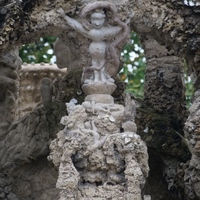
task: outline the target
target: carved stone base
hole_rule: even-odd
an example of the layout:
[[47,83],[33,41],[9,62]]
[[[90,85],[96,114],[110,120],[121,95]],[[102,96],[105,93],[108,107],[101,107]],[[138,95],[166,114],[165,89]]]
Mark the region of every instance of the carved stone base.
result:
[[83,90],[87,95],[85,99],[85,101],[90,101],[90,102],[94,101],[95,103],[99,103],[112,104],[114,101],[112,96],[111,95],[114,91],[116,89],[116,85],[114,83],[106,82],[92,82],[88,84],[84,84],[82,87]]
[[85,101],[90,101],[90,102],[94,101],[96,103],[111,104],[115,101],[114,100],[112,96],[107,94],[93,94],[86,96]]
[[82,87],[82,88],[86,95],[87,93],[87,95],[94,94],[112,94],[116,88],[116,85],[114,83],[106,82],[90,82],[92,83],[84,84]]

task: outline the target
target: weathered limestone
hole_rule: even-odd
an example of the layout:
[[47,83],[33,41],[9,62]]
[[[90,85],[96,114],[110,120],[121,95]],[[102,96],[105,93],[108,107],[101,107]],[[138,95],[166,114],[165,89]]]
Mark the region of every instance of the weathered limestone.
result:
[[185,192],[187,195],[187,199],[193,199],[195,198],[200,199],[200,171],[199,165],[200,161],[200,119],[200,113],[199,109],[200,103],[200,91],[199,89],[195,92],[192,104],[189,110],[190,114],[185,124],[185,135],[188,140],[189,147],[192,154],[192,157],[190,161],[189,166],[185,172],[184,180],[185,182]]
[[[43,95],[43,104],[31,111],[41,99],[40,96],[40,84],[41,80],[44,76],[48,76],[52,79],[59,76],[64,75],[66,71],[60,70],[55,66],[51,66],[41,65],[39,68],[38,65],[31,65],[21,66],[21,60],[18,55],[18,49],[7,52],[0,55],[1,60],[0,75],[1,92],[0,117],[0,155],[1,159],[0,164],[0,168],[1,172],[0,177],[0,199],[12,200],[35,199],[50,199],[54,200],[58,197],[58,192],[55,187],[57,177],[57,173],[49,163],[46,158],[49,151],[48,147],[51,139],[55,137],[55,133],[63,127],[59,122],[61,118],[65,113],[64,103],[52,101],[52,96],[47,98],[47,89],[41,88]],[[29,111],[25,110],[29,115],[24,116],[25,113],[21,106],[23,102],[24,107],[29,107]],[[17,121],[13,121],[20,116],[23,117]],[[20,80],[17,73],[20,70]],[[45,177],[48,177],[48,180],[44,182]],[[21,101],[18,100],[21,96]],[[45,78],[44,83],[46,84]]]
[[[145,129],[140,130],[141,137],[145,140],[149,147],[156,149],[157,151],[166,153],[173,156],[177,156],[185,161],[187,161],[190,157],[190,153],[188,149],[186,140],[184,138],[184,133],[183,131],[184,123],[188,114],[186,107],[186,103],[184,91],[185,90],[184,86],[183,77],[184,76],[183,69],[183,64],[180,58],[174,55],[174,52],[168,52],[168,50],[157,42],[150,36],[142,36],[142,42],[143,46],[146,53],[147,64],[145,77],[145,81],[144,98],[142,102],[141,109],[143,110],[138,117],[139,120],[144,120],[140,122],[144,126],[145,123]],[[179,88],[183,88],[180,91]]]
[[[183,60],[179,57],[172,51],[167,50],[165,46],[159,44],[156,40],[151,37],[147,35],[142,35],[142,44],[145,52],[147,63],[146,74],[145,72],[144,99],[142,105],[145,108],[151,108],[154,112],[163,114],[170,119],[172,126],[183,135],[184,134],[179,131],[183,131],[184,122],[187,116],[186,104],[185,97],[184,74]],[[179,126],[179,130],[175,128]]]
[[[141,35],[141,41],[145,52],[147,63],[145,76],[144,93],[144,98],[137,116],[138,132],[141,137],[146,143],[149,149],[149,160],[151,171],[148,182],[153,184],[147,184],[146,192],[156,190],[159,192],[151,192],[152,199],[184,199],[184,194],[179,195],[179,191],[181,187],[184,191],[183,178],[177,176],[180,166],[185,164],[189,160],[191,156],[183,131],[184,123],[187,116],[186,104],[184,90],[184,76],[182,60],[172,51],[167,50],[165,46],[161,45],[149,35]],[[158,181],[162,178],[162,181],[158,185],[156,181]],[[167,191],[177,191],[172,194]],[[158,170],[157,176],[155,176],[156,170]]]
[[17,121],[14,123],[7,123],[1,124],[1,144],[2,142],[1,151],[1,157],[0,166],[7,171],[9,171],[9,165],[13,171],[13,165],[14,168],[23,163],[19,162],[29,162],[36,159],[37,157],[45,155],[48,151],[48,143],[50,139],[54,137],[55,132],[62,127],[59,123],[61,116],[65,114],[65,110],[63,110],[64,104],[60,102],[54,102],[44,106],[41,105],[33,110],[30,114]]
[[[2,189],[0,195],[6,197],[2,199],[16,200],[15,199],[19,200],[32,198],[37,199],[50,199],[55,200],[57,195],[55,185],[57,177],[57,173],[48,162],[46,158],[49,152],[49,144],[54,137],[56,132],[63,128],[60,122],[61,117],[65,114],[65,107],[64,103],[54,101],[45,105],[41,105],[33,110],[30,114],[25,116],[21,119],[13,123],[1,123],[0,132],[0,153],[1,159],[0,164],[0,168],[2,175],[2,181],[0,181],[0,186]],[[50,192],[50,190],[54,191],[55,195]],[[49,178],[44,182],[45,177]]]
[[5,122],[14,120],[16,112],[16,109],[18,105],[19,87],[19,77],[17,73],[22,64],[21,59],[18,55],[18,47],[14,49],[4,53],[0,54],[0,89],[1,87],[0,96],[0,120],[1,122]]
[[[76,105],[72,103],[67,103],[68,116],[63,117],[61,121],[65,126],[65,128],[57,134],[57,138],[53,140],[50,146],[51,152],[48,158],[53,161],[54,165],[58,168],[59,174],[56,186],[60,191],[60,200],[69,199],[95,199],[99,198],[106,199],[128,199],[142,200],[142,192],[149,169],[148,166],[148,158],[147,149],[145,144],[136,133],[136,126],[134,121],[124,121],[127,111],[123,106],[115,104],[95,103],[93,104],[88,101],[84,101],[81,105]],[[133,113],[135,112],[130,112],[130,106],[129,109],[129,116],[134,118]],[[119,130],[123,128],[123,133]]]

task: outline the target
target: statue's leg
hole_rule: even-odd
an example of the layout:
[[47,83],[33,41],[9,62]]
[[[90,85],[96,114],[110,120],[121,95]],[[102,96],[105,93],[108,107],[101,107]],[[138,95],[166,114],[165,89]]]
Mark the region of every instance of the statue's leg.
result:
[[94,82],[99,82],[100,80],[99,71],[98,70],[94,70],[93,72],[94,76]]
[[99,76],[99,80],[105,82],[106,82],[107,79],[106,78],[104,72],[105,68],[104,67],[106,60],[105,59],[101,59],[100,63],[99,67],[100,65]]
[[96,82],[105,81],[106,79],[105,75],[104,74],[104,67],[106,60],[104,58],[100,57],[101,58],[97,58],[92,60],[92,64],[91,69],[93,69],[94,79],[93,81]]

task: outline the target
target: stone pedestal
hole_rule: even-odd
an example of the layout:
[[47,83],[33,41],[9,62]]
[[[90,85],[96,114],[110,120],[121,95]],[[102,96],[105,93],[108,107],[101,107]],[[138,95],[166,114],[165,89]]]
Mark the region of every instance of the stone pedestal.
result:
[[[60,191],[60,200],[72,199],[80,200],[84,200],[88,199],[92,200],[103,199],[128,200],[132,199],[137,200],[142,200],[142,192],[149,169],[148,166],[148,157],[146,145],[136,133],[136,129],[134,121],[128,121],[124,122],[124,114],[126,109],[123,106],[112,103],[99,103],[86,101],[79,105],[68,104],[68,116],[64,116],[61,121],[65,125],[65,129],[59,132],[56,139],[51,142],[49,160],[51,160],[58,169],[59,175],[56,186]],[[85,98],[94,97],[96,96],[92,94]],[[124,132],[120,132],[123,126]],[[95,100],[99,98],[98,94]]]
[[111,95],[114,91],[116,89],[116,85],[114,83],[106,82],[92,82],[88,84],[84,84],[82,87],[83,90],[87,96],[86,95],[85,101],[88,101],[92,102],[93,101],[97,103],[101,103],[110,104],[114,103],[113,98]]

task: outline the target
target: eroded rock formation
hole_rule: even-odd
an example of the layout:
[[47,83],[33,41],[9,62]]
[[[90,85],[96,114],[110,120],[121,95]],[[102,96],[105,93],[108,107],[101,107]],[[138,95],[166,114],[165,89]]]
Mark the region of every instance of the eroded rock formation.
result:
[[194,96],[193,103],[189,110],[190,111],[190,115],[185,124],[185,135],[188,140],[189,147],[192,154],[192,157],[190,161],[189,166],[186,171],[184,176],[185,182],[185,188],[188,200],[189,199],[200,198],[199,184],[199,176],[200,170],[199,165],[200,153],[199,155],[200,149],[199,133],[200,134],[199,126],[200,120],[199,122],[200,117],[199,108],[200,93],[199,89],[195,92]]
[[[0,151],[1,157],[0,167],[2,175],[1,176],[1,189],[2,187],[1,195],[2,199],[32,199],[30,198],[39,199],[55,199],[55,195],[48,191],[52,190],[56,192],[54,185],[56,180],[57,173],[47,161],[47,156],[49,152],[49,145],[52,139],[56,136],[55,133],[64,127],[60,123],[61,118],[65,113],[65,104],[63,103],[54,101],[45,106],[41,105],[37,107],[30,113],[17,121],[13,123],[1,123],[0,134],[1,135],[0,139],[1,147]],[[43,186],[43,178],[49,176],[48,180],[46,180]]]
[[5,122],[9,121],[10,122],[14,120],[16,112],[16,109],[18,105],[19,91],[19,80],[18,71],[21,66],[21,59],[18,55],[18,48],[16,48],[8,52],[2,53],[0,56],[0,85],[1,89],[0,96],[0,120],[1,122]]
[[[96,103],[93,106],[90,102],[85,101],[80,105],[76,105],[72,103],[67,104],[68,116],[63,117],[61,121],[65,126],[64,130],[59,132],[56,139],[52,141],[50,146],[51,152],[48,158],[51,160],[58,169],[59,174],[56,186],[60,191],[60,200],[69,199],[95,199],[99,198],[108,199],[129,199],[142,200],[142,192],[149,171],[148,162],[148,157],[146,145],[136,133],[137,129],[133,119],[130,121],[126,119],[127,110],[121,105],[114,104]],[[134,117],[130,111],[130,109],[136,109],[129,106],[129,117]],[[123,132],[119,131],[123,128]]]

